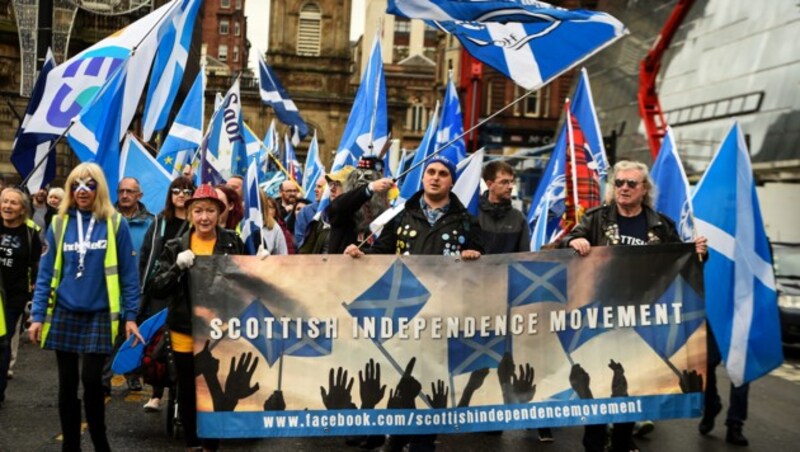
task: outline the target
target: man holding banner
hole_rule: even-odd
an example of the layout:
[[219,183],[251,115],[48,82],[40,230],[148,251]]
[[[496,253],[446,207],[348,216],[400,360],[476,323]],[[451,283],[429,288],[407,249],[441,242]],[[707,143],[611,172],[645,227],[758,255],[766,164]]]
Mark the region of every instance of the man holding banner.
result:
[[[571,247],[581,256],[588,255],[592,246],[643,245],[681,242],[673,221],[653,209],[653,201],[655,197],[655,187],[646,164],[634,161],[620,161],[614,167],[606,191],[606,204],[587,210],[579,224],[565,236],[561,243],[562,247]],[[634,423],[614,424],[611,446],[611,451],[636,450],[632,438]],[[586,427],[583,442],[586,450],[603,450],[605,439],[605,425],[591,425]],[[707,254],[707,238],[698,236],[694,241],[696,254],[703,256]]]

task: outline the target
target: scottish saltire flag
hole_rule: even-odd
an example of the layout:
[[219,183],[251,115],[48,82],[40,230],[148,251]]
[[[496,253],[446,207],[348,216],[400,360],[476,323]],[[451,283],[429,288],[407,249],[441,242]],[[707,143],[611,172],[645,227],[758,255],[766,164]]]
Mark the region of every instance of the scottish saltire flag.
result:
[[302,168],[296,155],[288,135],[284,135],[284,153],[283,155],[284,159],[282,163],[290,176],[294,180],[300,185],[302,181]]
[[484,156],[484,149],[480,149],[474,153],[468,158],[461,161],[458,166],[459,176],[453,188],[452,192],[458,197],[461,202],[473,216],[477,216],[480,196],[480,187]]
[[497,368],[506,350],[507,337],[490,333],[485,337],[478,334],[466,337],[462,334],[456,337],[448,337],[447,342],[448,366],[449,373],[454,376],[475,371],[484,368]]
[[543,86],[550,81],[612,43],[628,32],[623,24],[607,13],[584,10],[569,10],[558,8],[543,2],[517,1],[389,0],[387,12],[404,17],[427,20],[429,24],[455,36],[472,56],[489,65],[513,80],[519,85],[530,90]]
[[563,263],[555,262],[517,262],[508,266],[508,286],[507,299],[510,307],[517,307],[535,303],[546,302],[567,304],[567,268]]
[[655,200],[655,209],[664,214],[674,221],[678,232],[684,242],[693,241],[694,235],[694,226],[689,183],[675,145],[672,129],[667,127],[666,135],[658,155],[651,169],[651,176],[657,189],[657,196]]
[[[682,276],[678,275],[667,289],[651,306],[651,310],[655,312],[661,311],[667,311],[668,323],[659,325],[643,326],[636,326],[635,330],[649,346],[665,360],[670,358],[687,342],[690,337],[706,320],[704,298],[693,289]],[[676,317],[673,307],[674,303],[680,303],[680,319]]]
[[[68,142],[79,159],[83,162],[95,162],[102,168],[107,181],[111,184],[119,180],[120,144],[120,133],[125,88],[130,60],[126,60],[117,69],[115,73],[80,113],[67,135]],[[116,190],[109,190],[112,201],[116,203]]]
[[449,159],[457,164],[466,157],[466,149],[462,135],[464,134],[463,123],[463,118],[457,91],[453,82],[451,73],[449,78],[443,106],[441,119],[438,124],[436,139],[436,153],[441,149],[441,155]]
[[[588,322],[582,322],[580,329],[574,329],[568,326],[563,330],[557,332],[558,338],[566,354],[570,355],[588,341],[599,335],[611,330],[603,328],[592,328],[588,326]],[[586,318],[589,309],[602,309],[603,307],[599,301],[595,301],[580,308],[581,314],[581,318]],[[572,311],[565,313],[567,319],[569,319]]]
[[[318,337],[314,338],[311,333],[311,328],[308,322],[303,322],[302,327],[302,331],[298,333],[294,322],[288,324],[288,334],[284,341],[284,345],[283,354],[287,356],[318,357],[328,355],[332,353],[333,343],[333,339],[325,334],[321,330]],[[323,325],[319,325],[319,329],[323,329]]]
[[560,227],[562,236],[572,230],[580,221],[585,211],[601,204],[599,175],[595,169],[590,166],[592,162],[592,155],[588,147],[580,125],[571,113],[569,100],[567,100],[565,109],[567,130],[567,152],[565,176],[566,191],[565,196],[565,211],[561,219]]
[[117,124],[118,143],[122,139],[134,116],[158,46],[158,37],[160,28],[168,24],[172,14],[176,11],[174,0],[104,39],[55,68],[48,74],[41,102],[29,121],[26,133],[61,135],[72,120],[84,110],[125,61],[130,61],[123,89],[121,109],[121,118]]
[[[240,79],[237,78],[227,93],[219,107],[212,116],[205,138],[205,152],[204,164],[213,169],[225,182],[234,174],[243,174],[239,165],[246,165],[246,157],[240,99]],[[207,167],[202,176],[204,178],[211,174]],[[209,181],[206,179],[201,179],[205,183]]]
[[150,141],[154,131],[161,131],[166,127],[171,109],[178,92],[183,77],[191,43],[195,20],[203,0],[180,0],[170,18],[159,31],[158,41],[159,45],[151,73],[147,96],[144,109],[142,131],[144,141]]
[[308,135],[308,128],[305,122],[300,115],[298,108],[293,101],[289,98],[288,94],[272,70],[266,63],[261,52],[258,52],[259,60],[259,89],[262,102],[272,107],[276,115],[281,122],[292,127],[294,133],[296,133],[299,140],[296,145]]
[[138,180],[142,189],[142,202],[150,212],[160,212],[164,209],[165,195],[173,178],[171,174],[163,168],[161,164],[154,158],[137,138],[128,133],[123,144],[120,159],[120,166],[119,173],[120,179],[127,177],[133,177]]
[[[284,344],[282,326],[278,320],[259,299],[254,299],[242,313],[238,317],[243,326],[250,322],[255,322],[258,326],[258,335],[252,338],[247,335],[243,335],[261,354],[265,359],[270,367],[281,357]],[[267,329],[265,319],[273,318],[271,331]]]
[[325,175],[325,168],[320,159],[319,148],[316,131],[315,131],[307,154],[303,176],[302,188],[306,195],[306,198],[312,201],[317,201],[314,189],[319,179]]
[[203,136],[205,76],[205,70],[202,66],[172,125],[166,138],[159,151],[157,159],[171,174],[173,179],[181,174],[182,169],[192,158],[195,152],[202,142]]
[[427,129],[421,141],[419,146],[413,154],[413,159],[410,165],[411,169],[405,176],[402,184],[400,187],[400,199],[408,199],[422,188],[423,162],[434,152],[436,144],[436,133],[438,126],[439,101],[437,101],[435,108]]
[[555,240],[561,232],[560,222],[565,210],[566,184],[567,126],[565,122],[557,138],[549,161],[533,197],[527,220],[531,231],[531,251],[539,251],[541,247]]
[[244,188],[244,217],[241,223],[241,238],[249,255],[256,255],[260,244],[257,238],[261,236],[261,232],[264,225],[263,218],[263,208],[259,194],[259,186],[257,165],[257,161],[254,159],[251,161],[246,174]]
[[274,119],[270,122],[270,126],[267,131],[263,140],[263,142],[267,149],[275,156],[279,156],[279,137],[276,128]]
[[709,257],[704,269],[705,287],[714,287],[705,294],[707,317],[714,334],[731,381],[737,386],[757,379],[780,365],[783,359],[776,291],[770,250],[757,197],[749,155],[740,126],[735,122],[699,183],[692,200],[695,211],[695,221],[699,234],[708,237]]
[[383,148],[389,136],[386,91],[382,58],[380,36],[376,35],[370,55],[367,67],[363,75],[340,143],[336,154],[331,172],[337,171],[347,164],[355,166],[362,155],[377,155]]
[[410,319],[418,314],[430,297],[430,293],[404,263],[398,259],[392,265],[377,281],[351,303],[344,306],[350,314],[357,319],[358,323],[363,326],[367,322],[375,323],[375,341],[384,342],[389,338],[384,336],[381,323],[381,318],[387,318],[391,320],[392,332],[396,332],[399,324],[399,317]]
[[[10,158],[12,164],[23,179],[27,179],[27,188],[29,193],[33,194],[48,184],[56,177],[56,152],[49,152],[53,140],[58,136],[50,134],[42,134],[26,133],[26,129],[34,112],[39,106],[44,92],[47,76],[51,70],[55,68],[56,64],[51,50],[48,48],[46,59],[41,69],[31,94],[25,115],[16,133]],[[38,167],[33,175],[29,175],[41,160],[48,159]]]
[[609,168],[609,164],[593,100],[587,71],[583,67],[571,101],[571,111],[572,115],[579,125],[583,134],[587,157],[592,157],[588,166],[599,174],[601,192],[605,184]]
[[261,141],[247,124],[244,122],[244,135],[245,147],[248,160],[248,165],[255,160],[257,171],[257,176],[259,184],[266,181],[266,166],[268,158],[266,154],[267,152],[265,147]]

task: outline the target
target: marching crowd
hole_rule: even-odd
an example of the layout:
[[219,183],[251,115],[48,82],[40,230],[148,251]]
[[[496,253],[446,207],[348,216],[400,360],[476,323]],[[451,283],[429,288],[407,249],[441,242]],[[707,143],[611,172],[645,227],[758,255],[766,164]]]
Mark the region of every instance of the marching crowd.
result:
[[[29,305],[30,340],[55,353],[58,372],[58,407],[65,451],[80,450],[81,401],[78,397],[79,382],[83,387],[83,409],[95,451],[111,450],[106,432],[104,396],[109,392],[110,358],[126,336],[142,341],[137,325],[166,306],[169,340],[177,376],[178,402],[187,450],[217,450],[218,440],[197,437],[191,299],[186,274],[197,256],[216,254],[246,254],[238,229],[244,215],[242,177],[234,176],[225,185],[196,187],[190,177],[178,177],[170,184],[162,211],[154,215],[141,203],[143,188],[135,178],[123,178],[116,187],[117,203],[112,205],[109,186],[99,166],[84,162],[70,172],[63,189],[40,190],[31,197],[14,186],[4,188],[0,197],[0,269],[0,410],[13,372],[21,323]],[[344,254],[357,258],[365,254],[446,255],[468,260],[478,259],[484,254],[527,252],[531,243],[525,216],[510,204],[515,178],[513,167],[497,159],[486,164],[482,175],[487,188],[480,199],[478,217],[472,215],[452,191],[457,176],[455,163],[438,154],[424,163],[421,190],[405,202],[405,209],[384,227],[375,241],[368,225],[387,209],[394,180],[383,177],[380,160],[369,157],[318,180],[313,201],[303,198],[295,181],[284,181],[275,200],[260,192],[264,223],[257,240],[259,257],[288,254]],[[586,211],[579,224],[553,246],[572,249],[583,257],[595,246],[648,245],[680,241],[673,222],[652,208],[655,188],[645,164],[623,160],[613,167],[604,205]],[[583,442],[587,451],[637,451],[633,436],[652,430],[653,423],[614,425],[608,446],[606,425],[586,425]],[[705,413],[698,426],[701,435],[710,432],[721,409],[714,372],[720,358],[710,333]],[[733,389],[726,422],[728,443],[748,445],[741,429],[747,414],[747,385]],[[365,442],[371,447],[383,446],[387,450],[434,450],[434,436],[412,436]],[[162,409],[165,386],[155,386],[143,410],[154,413]],[[126,374],[129,390],[143,390],[139,373]],[[695,239],[696,254],[708,255],[705,237]],[[331,201],[327,210],[317,212],[326,185]],[[539,429],[540,441],[554,441],[551,429]]]

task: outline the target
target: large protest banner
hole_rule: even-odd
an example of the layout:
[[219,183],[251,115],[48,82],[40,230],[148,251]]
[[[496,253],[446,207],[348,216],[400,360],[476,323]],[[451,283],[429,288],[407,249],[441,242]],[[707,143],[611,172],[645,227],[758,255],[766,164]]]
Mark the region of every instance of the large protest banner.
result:
[[577,425],[700,416],[706,364],[706,335],[701,266],[690,244],[596,248],[585,258],[566,250],[487,256],[467,263],[443,256],[366,256],[356,260],[346,256],[199,257],[189,275],[194,314],[194,342],[197,389],[198,428],[201,436],[218,438],[457,432]]

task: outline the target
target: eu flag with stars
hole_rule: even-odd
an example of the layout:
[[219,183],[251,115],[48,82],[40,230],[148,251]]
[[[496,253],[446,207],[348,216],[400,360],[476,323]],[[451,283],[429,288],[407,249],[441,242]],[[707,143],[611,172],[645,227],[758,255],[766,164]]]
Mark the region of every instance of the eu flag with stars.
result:
[[381,342],[388,339],[383,337],[380,318],[390,318],[392,323],[392,331],[397,331],[400,317],[413,318],[423,307],[430,297],[430,293],[404,263],[398,259],[392,265],[376,282],[350,304],[345,306],[349,313],[363,325],[364,319],[373,318],[376,324],[376,340]]

